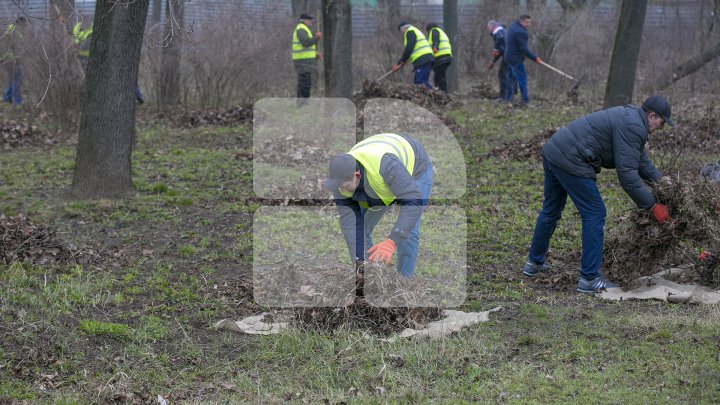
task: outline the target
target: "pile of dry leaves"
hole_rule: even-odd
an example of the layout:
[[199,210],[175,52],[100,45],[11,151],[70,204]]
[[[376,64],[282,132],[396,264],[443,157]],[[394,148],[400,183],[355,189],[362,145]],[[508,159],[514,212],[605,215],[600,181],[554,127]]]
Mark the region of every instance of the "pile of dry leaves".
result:
[[44,132],[33,126],[25,122],[10,120],[0,122],[0,148],[7,150],[12,149],[17,147],[32,146],[51,145],[56,143],[56,139],[51,134]]
[[232,107],[222,110],[215,109],[187,111],[182,114],[179,119],[179,125],[183,128],[192,128],[202,126],[235,126],[243,124],[252,123],[253,117],[253,105],[249,104],[245,104]]
[[359,111],[368,99],[385,98],[394,98],[409,101],[417,105],[430,109],[440,106],[447,106],[451,101],[450,97],[444,92],[437,90],[430,90],[421,85],[407,84],[397,84],[389,82],[380,82],[372,80],[364,80],[361,92],[354,95],[354,102]]
[[553,129],[547,129],[534,135],[530,138],[517,139],[505,142],[501,145],[491,150],[484,158],[496,158],[504,160],[515,160],[522,161],[530,159],[541,160],[541,148],[548,139],[559,129],[555,128]]
[[618,281],[624,286],[632,286],[638,277],[652,275],[670,266],[693,263],[697,273],[699,282],[713,287],[720,286],[720,260],[701,260],[697,257],[703,251],[712,252],[716,257],[720,251],[720,188],[714,183],[695,175],[687,178],[661,182],[654,186],[653,193],[658,201],[669,206],[674,223],[659,225],[646,210],[635,211],[622,221],[624,226],[617,226],[610,229],[605,246],[605,269],[610,279]]
[[278,164],[283,166],[304,167],[310,163],[319,162],[328,162],[333,157],[333,153],[327,147],[318,142],[314,142],[307,139],[303,139],[292,135],[288,135],[280,139],[267,140],[255,148],[255,160],[259,162],[273,164]]
[[21,215],[10,217],[0,214],[0,263],[7,265],[15,261],[27,262],[40,265],[50,263],[67,263],[77,257],[77,253],[59,241],[53,232],[44,226],[32,224],[26,217]]

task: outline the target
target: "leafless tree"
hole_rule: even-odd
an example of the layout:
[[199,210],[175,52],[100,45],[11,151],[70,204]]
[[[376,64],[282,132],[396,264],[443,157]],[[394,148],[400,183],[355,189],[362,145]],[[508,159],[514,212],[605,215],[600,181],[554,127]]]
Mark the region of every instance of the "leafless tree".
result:
[[138,0],[122,3],[111,0],[99,0],[96,4],[93,33],[90,45],[90,54],[86,75],[84,96],[82,102],[79,135],[72,186],[73,195],[80,198],[114,198],[126,195],[134,190],[131,178],[131,157],[135,134],[135,99],[134,92],[137,81],[139,61],[150,0]]
[[164,37],[165,41],[163,44],[161,53],[162,67],[160,78],[159,95],[158,105],[161,110],[167,107],[171,108],[179,103],[180,99],[180,64],[181,62],[182,36],[179,31],[184,29],[184,0],[167,0],[166,5],[166,14],[168,18]]
[[604,108],[631,103],[634,89],[638,57],[640,50],[647,5],[647,0],[623,0],[617,26],[604,100]]
[[[459,37],[458,32],[458,4],[457,0],[443,0],[443,9],[444,29],[449,39],[453,49],[453,53],[455,56],[455,60],[458,60],[457,55],[461,54],[461,46],[458,42]],[[458,63],[452,63],[447,72],[448,91],[451,92],[458,90]]]
[[324,63],[326,96],[352,99],[353,85],[352,62],[352,29],[351,6],[350,0],[323,0],[322,8],[323,12],[324,47]]

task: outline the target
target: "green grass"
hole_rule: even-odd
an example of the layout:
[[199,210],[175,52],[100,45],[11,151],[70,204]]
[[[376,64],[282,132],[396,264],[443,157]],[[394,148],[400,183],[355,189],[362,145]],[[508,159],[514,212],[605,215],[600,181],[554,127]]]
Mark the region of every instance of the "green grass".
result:
[[[107,260],[83,266],[0,264],[0,402],[26,401],[32,403],[107,403],[118,400],[154,401],[160,394],[172,403],[302,402],[307,403],[428,403],[717,403],[720,399],[720,362],[717,355],[720,313],[716,307],[696,307],[649,302],[608,303],[568,291],[556,291],[519,277],[542,198],[542,167],[538,161],[508,161],[481,157],[505,140],[527,137],[587,112],[585,107],[542,104],[527,110],[513,110],[489,101],[476,101],[448,113],[471,131],[458,139],[466,167],[467,185],[463,197],[429,208],[423,219],[421,259],[428,264],[417,271],[432,278],[467,253],[467,299],[460,309],[477,312],[503,306],[488,322],[442,340],[412,340],[388,344],[357,331],[328,334],[292,331],[267,338],[213,330],[214,322],[261,312],[245,282],[253,270],[253,252],[267,255],[268,266],[276,259],[312,262],[317,253],[338,261],[348,260],[333,210],[310,207],[267,210],[253,197],[252,162],[242,158],[251,150],[249,127],[179,130],[161,125],[140,129],[133,164],[137,197],[114,201],[70,201],[63,195],[71,180],[75,149],[62,145],[51,150],[25,149],[0,154],[0,211],[27,214],[34,221],[55,228],[61,237],[108,254]],[[572,255],[580,250],[580,218],[569,203],[552,243],[551,258]],[[634,205],[618,186],[614,171],[606,170],[597,179],[608,210],[608,225]],[[381,240],[393,222],[392,214],[378,227],[375,238]],[[434,158],[454,156],[450,146]],[[466,230],[467,244],[452,236]]]

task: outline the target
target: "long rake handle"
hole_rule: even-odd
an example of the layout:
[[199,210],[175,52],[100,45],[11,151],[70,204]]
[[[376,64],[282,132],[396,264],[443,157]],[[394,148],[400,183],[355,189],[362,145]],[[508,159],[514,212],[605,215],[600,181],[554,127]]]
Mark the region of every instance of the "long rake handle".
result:
[[575,81],[576,79],[571,76],[552,66],[548,64],[543,61],[541,61],[540,64],[548,68],[565,77],[571,80]]
[[395,71],[392,70],[388,71],[388,72],[384,74],[375,81],[379,81],[383,79],[388,76],[394,72]]

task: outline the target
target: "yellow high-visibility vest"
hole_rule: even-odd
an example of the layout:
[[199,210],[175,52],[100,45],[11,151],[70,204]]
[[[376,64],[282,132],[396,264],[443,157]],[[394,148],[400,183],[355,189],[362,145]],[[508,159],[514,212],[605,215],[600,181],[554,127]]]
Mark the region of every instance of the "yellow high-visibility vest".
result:
[[317,56],[316,43],[309,47],[304,47],[300,41],[298,37],[298,30],[304,30],[311,39],[313,35],[310,29],[304,23],[300,22],[297,25],[293,33],[292,52],[292,60],[315,59]]
[[438,27],[433,27],[429,33],[429,38],[432,38],[432,31],[435,30],[439,33],[439,39],[438,52],[434,54],[436,58],[440,57],[445,55],[452,56],[452,50],[449,38],[443,30]]
[[[73,43],[78,46],[83,45],[85,41],[87,41],[91,35],[93,31],[92,27],[87,29],[83,30],[80,21],[73,26],[72,35],[73,33]],[[82,57],[89,57],[89,48],[84,47],[78,50],[78,55]]]
[[410,143],[404,138],[395,134],[387,133],[372,136],[356,144],[348,153],[354,157],[364,168],[367,182],[385,205],[390,205],[396,198],[380,174],[380,166],[382,158],[385,154],[389,153],[398,157],[411,176],[413,174],[415,159],[414,151]]
[[414,48],[408,61],[412,63],[420,57],[428,54],[432,55],[432,50],[426,38],[422,32],[413,26],[412,25],[404,32],[404,46],[408,45],[407,44],[407,34],[411,31],[415,33],[416,37],[416,43]]

